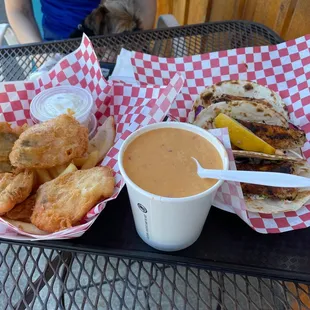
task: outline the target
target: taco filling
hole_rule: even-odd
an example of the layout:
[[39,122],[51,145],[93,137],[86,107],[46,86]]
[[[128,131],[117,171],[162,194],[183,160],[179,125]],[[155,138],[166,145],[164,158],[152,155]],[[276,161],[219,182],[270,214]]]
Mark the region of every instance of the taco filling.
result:
[[[294,200],[298,193],[298,189],[294,188],[284,188],[264,186],[260,185],[256,185],[245,183],[241,183],[242,191],[245,196],[254,195],[258,195],[264,198],[271,198],[275,199],[276,198],[288,200]],[[237,170],[254,171],[260,171],[275,172],[287,174],[295,174],[295,170],[294,163],[288,162],[284,162],[267,163],[269,162],[255,163],[250,162],[244,163],[240,163],[236,162]]]
[[287,129],[280,126],[273,125],[269,125],[261,123],[252,122],[236,119],[239,123],[248,129],[252,132],[257,136],[272,146],[277,149],[293,149],[301,147],[305,144],[306,140],[306,136],[304,131],[298,129],[292,128]]

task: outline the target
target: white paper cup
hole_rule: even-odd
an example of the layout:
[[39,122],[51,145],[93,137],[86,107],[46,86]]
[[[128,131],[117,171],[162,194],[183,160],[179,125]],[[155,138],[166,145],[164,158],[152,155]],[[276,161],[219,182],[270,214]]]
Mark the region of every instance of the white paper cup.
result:
[[193,196],[178,198],[170,198],[158,196],[143,190],[130,180],[123,167],[123,155],[126,149],[131,142],[143,133],[160,128],[176,128],[186,130],[200,135],[214,145],[222,159],[224,171],[228,169],[229,165],[228,155],[223,145],[213,136],[205,130],[196,126],[184,123],[170,122],[166,122],[149,125],[142,128],[131,134],[125,141],[120,149],[118,160],[120,171],[126,183],[136,228],[139,235],[146,243],[156,249],[166,251],[175,251],[183,249],[194,243],[200,235],[218,188],[222,185],[223,181],[219,181],[209,189],[203,192]]

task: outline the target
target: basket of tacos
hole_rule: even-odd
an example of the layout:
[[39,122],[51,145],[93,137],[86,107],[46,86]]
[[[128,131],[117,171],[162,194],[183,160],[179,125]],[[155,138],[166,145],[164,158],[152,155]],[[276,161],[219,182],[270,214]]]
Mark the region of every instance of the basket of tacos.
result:
[[[235,80],[221,82],[206,88],[195,101],[187,121],[205,129],[222,128],[228,128],[231,143],[236,164],[237,170],[279,172],[284,174],[291,174],[310,177],[310,166],[304,158],[301,149],[306,141],[305,132],[291,124],[285,104],[277,93],[266,87],[250,81]],[[310,198],[310,188],[299,189],[295,188],[282,188],[240,183],[248,211],[264,213],[275,213],[299,210]]]

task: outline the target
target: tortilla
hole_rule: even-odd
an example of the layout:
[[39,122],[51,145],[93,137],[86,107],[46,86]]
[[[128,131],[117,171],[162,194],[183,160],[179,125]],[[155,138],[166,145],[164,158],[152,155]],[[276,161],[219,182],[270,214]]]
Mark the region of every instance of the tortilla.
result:
[[245,202],[247,210],[251,212],[256,212],[268,214],[272,214],[281,212],[296,211],[305,205],[310,199],[310,189],[304,191],[300,191],[296,198],[292,201],[266,198],[260,199],[254,196],[256,195],[244,197]]
[[278,160],[284,161],[303,162],[304,162],[304,159],[303,158],[285,155],[272,155],[250,151],[236,150],[232,150],[233,154],[235,158],[241,158],[239,157],[246,158],[255,158],[267,160],[280,161]]
[[194,124],[205,129],[210,129],[214,128],[213,123],[215,117],[220,113],[225,114],[233,118],[237,118],[240,120],[256,122],[261,122],[270,125],[275,125],[284,127],[288,129],[288,123],[285,118],[281,114],[277,112],[271,107],[262,103],[258,103],[244,100],[245,101],[240,101],[220,102],[210,105],[201,111],[193,123]]
[[251,81],[241,80],[227,80],[208,87],[205,89],[195,101],[193,108],[196,112],[197,107],[201,106],[205,108],[210,105],[215,101],[216,102],[224,95],[242,97],[246,100],[247,98],[252,101],[269,103],[274,110],[283,116],[286,121],[289,121],[288,113],[286,109],[286,105],[278,94],[267,87],[263,86]]

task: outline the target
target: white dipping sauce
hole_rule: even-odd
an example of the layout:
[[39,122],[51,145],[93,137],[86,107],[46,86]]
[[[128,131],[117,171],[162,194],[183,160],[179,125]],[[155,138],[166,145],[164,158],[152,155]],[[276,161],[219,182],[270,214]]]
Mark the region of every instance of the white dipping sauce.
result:
[[79,96],[73,93],[60,93],[51,96],[45,99],[44,104],[39,105],[38,107],[39,113],[49,117],[56,117],[62,114],[68,113],[68,110],[72,110],[75,114],[78,114],[80,110],[83,105],[83,99]]
[[54,118],[62,114],[73,114],[79,123],[87,127],[89,123],[94,103],[91,93],[80,87],[68,85],[61,85],[63,86],[58,86],[44,90],[37,94],[33,99],[30,106],[30,115],[32,120],[36,123],[40,123]]

